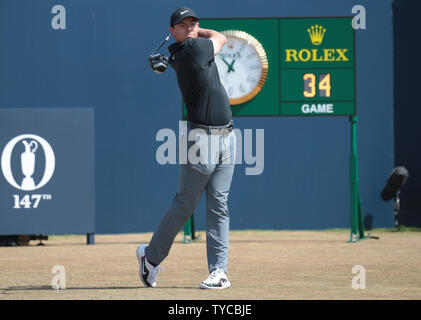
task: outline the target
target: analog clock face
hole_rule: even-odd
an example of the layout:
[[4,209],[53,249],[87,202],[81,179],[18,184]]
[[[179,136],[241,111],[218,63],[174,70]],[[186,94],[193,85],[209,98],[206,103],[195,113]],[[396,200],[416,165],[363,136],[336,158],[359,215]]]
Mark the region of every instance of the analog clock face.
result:
[[268,68],[268,64],[266,54],[260,43],[252,36],[242,31],[228,30],[230,31],[223,31],[227,38],[227,42],[219,53],[215,58],[215,62],[217,66],[219,75],[222,83],[225,88],[230,100],[231,105],[241,104],[250,100],[258,94],[264,85],[267,76]]

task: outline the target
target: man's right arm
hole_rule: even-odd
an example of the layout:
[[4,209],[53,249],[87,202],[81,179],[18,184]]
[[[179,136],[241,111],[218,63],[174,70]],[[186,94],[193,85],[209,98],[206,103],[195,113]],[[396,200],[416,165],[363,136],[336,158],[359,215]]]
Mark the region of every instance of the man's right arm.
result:
[[198,32],[198,36],[202,38],[206,38],[211,40],[213,42],[214,52],[214,56],[216,56],[220,51],[226,42],[226,36],[219,32],[214,30],[208,29],[199,28]]

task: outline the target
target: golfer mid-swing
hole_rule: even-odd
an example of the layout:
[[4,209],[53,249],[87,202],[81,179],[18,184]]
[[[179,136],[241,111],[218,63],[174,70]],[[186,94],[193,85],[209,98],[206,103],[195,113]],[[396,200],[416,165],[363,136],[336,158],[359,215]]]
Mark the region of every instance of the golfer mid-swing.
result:
[[142,282],[149,287],[155,287],[160,263],[166,258],[177,234],[193,213],[197,206],[204,190],[207,202],[206,227],[206,240],[209,277],[199,285],[204,289],[223,289],[231,286],[227,276],[227,268],[229,241],[229,215],[227,201],[234,170],[235,144],[232,117],[228,96],[220,80],[214,57],[222,48],[226,41],[225,36],[217,31],[199,28],[198,19],[192,9],[182,6],[171,15],[169,30],[177,41],[168,47],[170,54],[169,63],[176,72],[179,86],[187,108],[188,126],[188,135],[194,130],[195,139],[188,142],[188,147],[195,143],[211,145],[211,139],[218,141],[219,148],[208,148],[208,152],[201,153],[199,162],[187,160],[187,164],[181,164],[178,189],[173,202],[162,218],[148,246],[142,244],[136,249],[140,267],[139,272]]

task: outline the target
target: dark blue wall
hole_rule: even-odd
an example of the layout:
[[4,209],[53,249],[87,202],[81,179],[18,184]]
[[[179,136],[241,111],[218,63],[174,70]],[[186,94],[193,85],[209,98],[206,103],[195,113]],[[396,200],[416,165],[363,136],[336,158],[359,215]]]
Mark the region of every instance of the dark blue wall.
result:
[[[367,13],[367,29],[356,31],[358,143],[361,195],[364,213],[373,216],[373,227],[389,227],[393,225],[392,203],[382,203],[379,194],[394,163],[393,123],[393,25],[391,1],[310,0],[278,1],[145,1],[66,0],[60,1],[0,0],[0,108],[39,107],[95,107],[95,137],[96,233],[117,233],[153,231],[175,194],[178,178],[178,165],[160,166],[154,158],[159,143],[154,138],[160,128],[178,129],[178,121],[181,116],[180,95],[173,69],[160,76],[151,72],[147,63],[147,57],[168,33],[169,15],[180,5],[192,6],[200,17],[277,17],[350,16],[352,7],[357,4],[365,5]],[[235,118],[237,128],[265,129],[265,169],[261,176],[245,176],[245,165],[237,165],[231,189],[230,208],[232,229],[318,229],[350,226],[350,193],[349,182],[350,124],[346,117]],[[56,4],[64,5],[67,11],[67,30],[51,29],[51,7]],[[196,229],[204,229],[205,202],[203,198],[195,214]]]
[[421,203],[419,199],[421,188],[421,151],[420,147],[421,129],[420,123],[421,111],[419,99],[420,85],[421,62],[418,56],[421,49],[419,41],[419,29],[414,21],[418,21],[421,10],[421,2],[414,0],[400,0],[394,2],[394,66],[395,86],[394,90],[395,148],[395,166],[404,166],[408,169],[410,177],[401,191],[401,209],[399,215],[399,221],[401,225],[421,227]]

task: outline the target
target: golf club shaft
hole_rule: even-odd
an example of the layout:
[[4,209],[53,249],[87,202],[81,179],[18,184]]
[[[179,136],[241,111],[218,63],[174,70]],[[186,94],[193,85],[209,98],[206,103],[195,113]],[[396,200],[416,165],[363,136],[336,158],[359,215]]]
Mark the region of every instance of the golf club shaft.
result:
[[171,35],[171,32],[161,43],[155,50],[152,54],[152,55],[156,53],[169,39]]

